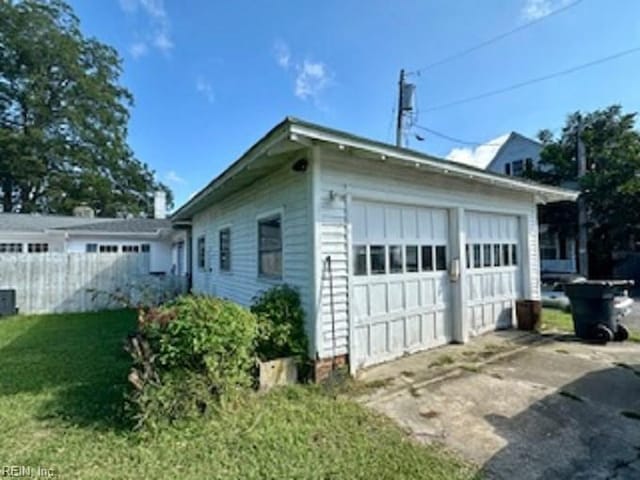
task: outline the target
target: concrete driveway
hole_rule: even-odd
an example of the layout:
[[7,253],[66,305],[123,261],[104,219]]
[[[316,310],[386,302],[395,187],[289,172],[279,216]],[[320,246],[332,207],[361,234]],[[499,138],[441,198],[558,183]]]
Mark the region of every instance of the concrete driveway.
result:
[[[568,336],[548,338],[514,332],[484,336],[466,346],[451,346],[410,357],[366,371],[363,380],[385,386],[362,400],[368,405],[392,418],[417,439],[424,442],[441,442],[482,467],[487,478],[495,479],[640,479],[640,344],[629,343],[600,346],[583,344]],[[480,355],[489,345],[491,354]],[[429,374],[435,367],[441,373]]]

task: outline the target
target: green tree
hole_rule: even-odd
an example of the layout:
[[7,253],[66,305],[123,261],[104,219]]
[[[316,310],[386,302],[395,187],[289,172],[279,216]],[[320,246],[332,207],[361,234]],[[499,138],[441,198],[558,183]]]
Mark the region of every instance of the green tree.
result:
[[0,0],[0,184],[4,212],[70,213],[74,206],[84,202],[93,207],[99,216],[139,215],[152,212],[154,190],[166,190],[171,205],[171,193],[167,187],[154,179],[154,172],[144,163],[135,158],[126,140],[129,109],[133,103],[132,95],[118,83],[122,70],[121,60],[114,49],[82,34],[78,19],[68,5],[61,0],[28,0],[20,1]]
[[[539,166],[530,174],[534,179],[551,184],[576,187],[580,189],[586,201],[589,221],[589,240],[591,249],[595,254],[610,255],[612,251],[634,249],[636,240],[640,238],[640,134],[635,128],[636,113],[624,113],[621,106],[614,105],[607,108],[584,114],[580,112],[570,114],[558,139],[547,130],[541,131],[538,136],[544,145]],[[556,208],[552,207],[541,212],[548,217],[563,219],[559,224],[566,229],[576,219],[575,210],[568,207]],[[587,171],[583,177],[578,178],[576,155],[578,134],[586,147]]]

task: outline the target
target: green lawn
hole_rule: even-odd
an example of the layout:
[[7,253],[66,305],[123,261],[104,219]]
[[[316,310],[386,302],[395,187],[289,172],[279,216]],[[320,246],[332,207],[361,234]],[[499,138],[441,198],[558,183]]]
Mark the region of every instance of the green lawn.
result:
[[[571,314],[557,309],[544,308],[542,312],[542,330],[555,330],[565,332],[573,332],[574,330]],[[640,342],[640,332],[632,331],[630,333],[629,341]]]
[[416,478],[449,479],[475,478],[476,471],[437,447],[423,447],[408,440],[402,431],[383,418],[346,399],[335,399],[312,386],[283,389],[264,396],[247,395],[243,403],[215,418],[168,428],[157,435],[132,433],[123,421],[122,399],[129,361],[122,349],[123,336],[135,326],[135,315],[130,311],[111,313],[14,317],[0,321],[0,464],[53,468],[59,478],[137,479],[142,478],[223,479],[280,478],[351,478],[382,479]]

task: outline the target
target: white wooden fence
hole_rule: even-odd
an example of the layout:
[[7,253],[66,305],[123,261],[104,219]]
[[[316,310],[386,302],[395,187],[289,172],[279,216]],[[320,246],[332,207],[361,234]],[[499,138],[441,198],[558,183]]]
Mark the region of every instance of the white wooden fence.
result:
[[0,289],[15,289],[17,306],[20,313],[54,313],[92,311],[123,306],[114,297],[128,298],[133,303],[157,303],[163,299],[170,298],[186,291],[186,278],[170,275],[149,275],[149,253],[83,253],[9,254],[1,253],[0,258]]

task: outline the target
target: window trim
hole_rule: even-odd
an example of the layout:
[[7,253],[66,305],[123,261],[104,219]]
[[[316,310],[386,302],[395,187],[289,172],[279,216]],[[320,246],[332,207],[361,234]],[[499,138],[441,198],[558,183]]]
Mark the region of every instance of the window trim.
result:
[[[257,215],[255,223],[256,231],[256,275],[258,279],[270,281],[280,281],[284,279],[285,260],[284,235],[284,223],[285,219],[284,214],[284,208],[278,208],[263,212]],[[280,217],[280,236],[281,243],[280,247],[281,263],[281,270],[279,275],[272,275],[261,273],[260,260],[260,222],[275,218]]]
[[[226,224],[218,227],[218,267],[219,273],[224,274],[228,274],[232,272],[232,263],[231,254],[232,250],[231,245],[231,240],[232,236],[231,231],[231,224]],[[221,236],[224,231],[228,231],[228,268],[224,269],[222,265],[222,247]]]

